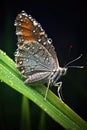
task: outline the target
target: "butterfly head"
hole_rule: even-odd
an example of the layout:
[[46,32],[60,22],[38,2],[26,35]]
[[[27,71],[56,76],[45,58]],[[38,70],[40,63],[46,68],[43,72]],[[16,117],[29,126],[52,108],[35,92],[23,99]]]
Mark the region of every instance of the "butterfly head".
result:
[[69,62],[63,67],[57,67],[59,68],[55,71],[54,72],[54,77],[53,75],[52,80],[54,84],[59,80],[61,76],[64,76],[67,72],[68,68],[81,68],[81,69],[85,67],[83,66],[71,66],[70,64],[78,60],[82,57],[82,53],[80,56],[73,60]]
[[67,69],[69,68],[66,67],[59,67],[58,70],[56,70],[54,71],[54,75],[52,75],[52,83],[54,84],[59,80],[61,76],[63,76],[67,73]]
[[60,76],[64,76],[67,72],[67,69],[69,68],[65,67],[61,68],[60,66],[59,70],[60,72]]

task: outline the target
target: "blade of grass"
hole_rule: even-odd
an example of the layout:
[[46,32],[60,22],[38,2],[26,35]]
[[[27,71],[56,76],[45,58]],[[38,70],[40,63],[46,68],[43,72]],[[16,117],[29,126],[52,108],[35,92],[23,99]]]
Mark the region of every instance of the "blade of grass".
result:
[[0,64],[3,64],[6,68],[10,69],[11,72],[15,73],[15,75],[18,74],[16,75],[20,77],[18,70],[17,71],[16,66],[13,60],[6,55],[6,53],[0,50]]
[[31,126],[30,115],[30,108],[29,110],[30,106],[29,108],[29,103],[28,99],[24,96],[22,98],[22,105],[21,116],[21,120],[20,125],[21,123],[20,130],[25,130],[23,129],[30,130],[31,130]]
[[42,109],[41,114],[41,116],[39,124],[39,126],[38,130],[45,130],[45,113]]
[[[78,130],[82,129],[80,130],[86,130],[87,128],[87,123],[78,115],[70,108],[63,102],[59,101],[61,100],[49,90],[48,94],[47,99],[48,100],[44,101],[44,97],[46,89],[47,88],[43,86],[45,85],[39,85],[35,86],[37,85],[31,87],[30,85],[30,87],[26,86],[22,80],[21,81],[21,77],[18,72],[14,66],[15,66],[15,63],[12,62],[12,66],[10,65],[8,55],[7,57],[4,53],[4,56],[2,51],[0,51],[0,79],[11,87],[25,96],[31,100],[35,103],[49,115],[54,120],[61,125],[66,129],[70,129],[70,130],[74,129]],[[2,57],[3,54],[3,59]],[[3,61],[6,60],[5,62]]]

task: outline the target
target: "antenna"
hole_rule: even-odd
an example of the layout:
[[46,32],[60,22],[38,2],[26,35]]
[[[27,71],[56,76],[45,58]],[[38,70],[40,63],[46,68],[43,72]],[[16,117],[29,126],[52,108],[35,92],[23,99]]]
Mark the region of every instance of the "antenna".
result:
[[83,69],[85,67],[83,66],[68,66],[68,68],[79,68]]
[[84,68],[84,66],[68,66],[71,64],[80,59],[83,55],[84,54],[80,54],[80,56],[69,62],[65,65],[65,67],[72,68]]

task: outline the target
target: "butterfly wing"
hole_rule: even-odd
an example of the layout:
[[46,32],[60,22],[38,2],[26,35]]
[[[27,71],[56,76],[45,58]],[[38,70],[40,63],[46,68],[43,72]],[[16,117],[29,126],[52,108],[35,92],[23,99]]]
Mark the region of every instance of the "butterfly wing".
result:
[[18,37],[18,47],[19,45],[21,49],[22,45],[26,44],[31,41],[36,41],[46,48],[49,52],[53,58],[54,60],[56,69],[57,69],[59,65],[57,56],[54,48],[52,44],[52,40],[49,38],[48,37],[44,30],[42,28],[40,24],[34,19],[24,11],[22,11],[16,18],[15,24],[16,28],[16,33]]
[[45,49],[45,47],[41,45],[36,42],[30,42],[28,43],[23,45],[22,48],[18,48],[18,49],[15,55],[15,59],[17,64],[17,67],[20,71],[22,73],[26,76],[27,76],[33,73],[40,72],[52,72],[52,71],[54,67],[54,61],[52,57],[51,58],[51,54],[46,50],[48,49]]
[[54,47],[53,47],[51,39],[47,37],[47,35],[38,22],[30,16],[28,15],[23,11],[21,11],[23,12],[17,15],[15,23],[16,29],[16,34],[18,37],[18,48],[15,55],[15,59],[16,61],[17,67],[22,74],[23,75],[27,78],[26,83],[31,82],[33,82],[41,80],[46,78],[52,75],[53,71],[57,70],[59,66],[58,61]]

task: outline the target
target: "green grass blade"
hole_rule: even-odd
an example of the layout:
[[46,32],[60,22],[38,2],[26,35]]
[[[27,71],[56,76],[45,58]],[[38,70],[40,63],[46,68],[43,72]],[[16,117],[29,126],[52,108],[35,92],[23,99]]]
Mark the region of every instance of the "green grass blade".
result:
[[46,124],[45,119],[45,113],[42,109],[41,113],[40,122],[39,121],[39,126],[38,130],[46,130],[46,129],[45,126],[46,128],[45,122]]
[[29,105],[29,101],[24,95],[22,98],[22,105],[21,109],[22,107],[21,114],[21,120],[20,124],[21,122],[20,130],[25,130],[23,129],[27,130],[31,130],[31,124],[30,115],[30,111],[29,107],[30,109]]
[[[31,100],[47,113],[51,118],[61,125],[66,129],[70,129],[70,130],[74,129],[79,130],[86,130],[87,128],[87,123],[78,115],[70,108],[63,102],[59,101],[61,100],[49,90],[48,94],[47,99],[48,100],[44,101],[44,97],[46,89],[47,88],[43,85],[36,85],[31,87],[25,85],[21,78],[20,74],[18,72],[15,67],[15,63],[11,60],[8,59],[11,59],[7,56],[1,51],[0,52],[0,80],[4,82],[17,91],[25,96]],[[12,61],[11,63],[9,62]]]

